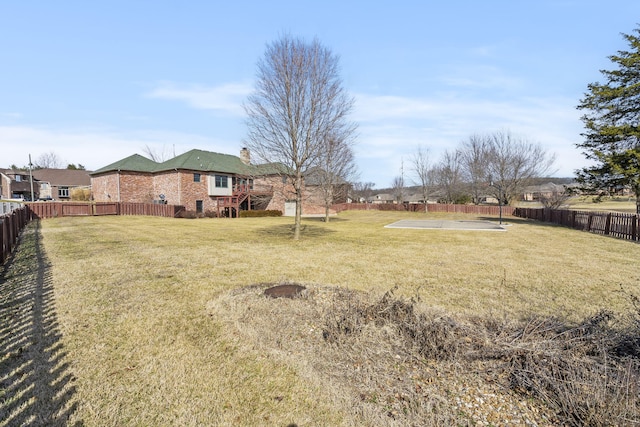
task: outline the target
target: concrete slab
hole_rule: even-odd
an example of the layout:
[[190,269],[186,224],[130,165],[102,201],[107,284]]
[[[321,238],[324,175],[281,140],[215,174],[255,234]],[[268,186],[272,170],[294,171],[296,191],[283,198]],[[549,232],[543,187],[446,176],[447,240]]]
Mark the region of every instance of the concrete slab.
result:
[[459,230],[484,231],[506,231],[505,224],[501,225],[493,222],[480,220],[402,220],[385,226],[385,228],[425,229]]

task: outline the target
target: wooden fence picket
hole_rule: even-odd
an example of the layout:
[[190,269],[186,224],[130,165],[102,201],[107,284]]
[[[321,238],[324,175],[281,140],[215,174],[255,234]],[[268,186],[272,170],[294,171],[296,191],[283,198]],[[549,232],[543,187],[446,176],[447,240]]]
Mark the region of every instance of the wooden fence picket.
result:
[[616,212],[598,212],[584,211],[552,210],[541,208],[515,208],[513,215],[517,217],[524,218],[553,223],[575,229],[617,238],[627,240],[636,241],[640,241],[639,229],[640,215]]

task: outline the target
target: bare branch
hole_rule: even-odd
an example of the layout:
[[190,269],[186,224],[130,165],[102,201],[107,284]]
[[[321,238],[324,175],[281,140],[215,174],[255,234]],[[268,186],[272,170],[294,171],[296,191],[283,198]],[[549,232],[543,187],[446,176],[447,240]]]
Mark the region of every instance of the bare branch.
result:
[[161,163],[171,158],[171,153],[168,148],[163,144],[162,149],[158,149],[147,144],[142,150],[144,154],[145,154],[152,160],[156,162]]
[[552,168],[555,161],[555,155],[548,155],[541,145],[533,143],[524,139],[517,138],[507,131],[500,131],[489,136],[489,150],[487,168],[487,177],[490,182],[494,195],[505,204],[510,204],[534,178],[543,176],[552,172]]
[[429,211],[427,202],[429,197],[430,189],[435,184],[435,178],[434,169],[431,163],[429,151],[428,149],[424,149],[419,145],[417,152],[411,157],[411,169],[414,174],[416,184],[420,187],[422,194],[422,199],[425,205],[425,212]]
[[51,151],[52,152],[45,153],[39,156],[34,165],[36,169],[44,169],[46,168],[59,169],[63,167],[63,161],[55,152]]

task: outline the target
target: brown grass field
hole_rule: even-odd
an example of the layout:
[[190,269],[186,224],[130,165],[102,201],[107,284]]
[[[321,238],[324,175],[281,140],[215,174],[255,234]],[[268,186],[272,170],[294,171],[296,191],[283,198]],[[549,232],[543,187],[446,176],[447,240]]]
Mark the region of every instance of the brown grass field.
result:
[[[105,426],[296,425],[300,426],[413,425],[483,425],[504,425],[509,417],[514,426],[531,419],[542,425],[554,425],[554,413],[530,398],[521,398],[499,385],[499,373],[491,382],[474,374],[489,369],[470,360],[458,361],[448,356],[440,363],[402,348],[407,344],[383,322],[356,324],[360,342],[337,339],[335,334],[350,334],[348,315],[358,312],[374,320],[387,309],[367,310],[389,291],[403,304],[393,306],[394,313],[410,305],[440,326],[442,319],[456,319],[456,326],[476,317],[506,324],[542,317],[577,323],[603,309],[624,315],[633,309],[631,296],[640,295],[639,248],[638,244],[508,217],[508,232],[390,229],[382,227],[399,219],[474,218],[467,216],[393,212],[343,212],[328,223],[305,218],[301,241],[292,241],[292,218],[212,219],[169,219],[150,217],[82,217],[45,220],[31,225],[0,283],[3,320],[0,391],[0,426],[27,424]],[[309,287],[301,299],[268,299],[261,295],[267,284],[292,282]],[[493,413],[479,408],[477,398],[492,406]],[[462,341],[474,344],[477,337],[463,334]]]

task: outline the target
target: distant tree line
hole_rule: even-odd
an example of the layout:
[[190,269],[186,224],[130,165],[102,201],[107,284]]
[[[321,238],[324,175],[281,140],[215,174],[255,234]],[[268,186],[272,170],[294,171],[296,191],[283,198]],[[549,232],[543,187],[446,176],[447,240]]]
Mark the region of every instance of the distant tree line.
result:
[[25,165],[20,167],[15,164],[11,164],[9,168],[15,170],[19,170],[28,171],[30,166],[33,170],[46,169],[57,169],[80,170],[85,170],[85,166],[79,163],[77,165],[73,163],[69,163],[64,168],[64,163],[61,159],[55,152],[51,151],[52,152],[45,153],[39,156],[31,165]]
[[[476,134],[463,141],[454,149],[445,151],[439,159],[432,159],[429,150],[420,146],[410,159],[408,173],[413,185],[417,187],[423,203],[437,195],[437,200],[442,203],[482,203],[486,197],[492,197],[502,205],[509,205],[522,193],[525,187],[532,184],[536,178],[546,176],[551,173],[556,157],[548,152],[539,144],[517,136],[507,130],[483,135]],[[394,178],[391,187],[391,191],[397,201],[403,201],[406,195],[405,178],[403,174]],[[353,188],[355,197],[367,200],[371,197],[372,183],[356,183]],[[425,202],[425,210],[429,209]]]

